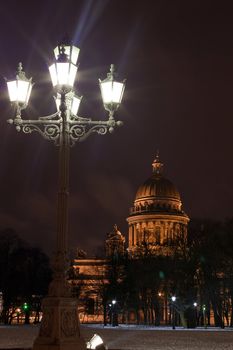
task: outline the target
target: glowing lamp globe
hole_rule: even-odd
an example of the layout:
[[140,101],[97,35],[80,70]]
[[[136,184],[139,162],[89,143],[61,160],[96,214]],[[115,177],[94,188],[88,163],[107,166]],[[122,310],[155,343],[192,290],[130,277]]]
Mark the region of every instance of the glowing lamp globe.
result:
[[[70,111],[71,115],[77,115],[81,100],[82,100],[82,95],[81,97],[76,95],[75,96],[73,92],[69,92],[71,93],[67,94],[66,101],[66,105],[68,110]],[[56,106],[58,111],[60,110],[61,100],[61,94],[58,93],[55,102],[56,100]]]
[[115,80],[115,69],[113,63],[110,67],[110,73],[107,74],[107,78],[106,79],[102,81],[99,78],[99,83],[103,102],[104,106],[104,108],[110,112],[113,112],[117,110],[122,100],[123,95],[125,87],[125,79],[123,82],[119,82]]
[[82,97],[81,97],[74,95],[72,100],[71,102],[71,106],[70,111],[71,109],[71,114],[76,115],[78,114],[78,112],[81,100],[82,100]]
[[18,103],[22,106],[26,107],[28,103],[30,97],[31,91],[33,85],[32,83],[32,79],[27,79],[24,72],[23,73],[22,63],[19,63],[17,72],[15,80],[9,81],[8,80],[7,84],[10,102]]
[[95,350],[99,349],[100,350],[105,349],[104,343],[102,339],[98,334],[94,334],[92,338],[91,338],[89,342],[87,342],[87,349],[97,349]]
[[63,44],[58,46],[54,49],[55,61],[49,68],[51,78],[53,86],[58,88],[64,86],[72,89],[75,79],[77,72],[78,67],[76,65],[79,53],[79,49],[74,46],[63,45]]

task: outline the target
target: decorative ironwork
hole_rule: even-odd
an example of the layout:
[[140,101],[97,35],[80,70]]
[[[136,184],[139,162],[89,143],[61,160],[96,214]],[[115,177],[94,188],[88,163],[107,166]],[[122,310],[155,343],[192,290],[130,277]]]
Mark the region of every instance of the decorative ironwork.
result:
[[87,125],[76,124],[76,125],[71,126],[70,131],[70,145],[72,146],[78,141],[80,142],[85,140],[90,134],[95,132],[101,135],[103,135],[107,133],[108,129],[107,125],[97,125],[91,126],[87,131]]
[[[104,135],[108,132],[112,133],[115,127],[120,127],[123,123],[120,121],[116,121],[111,115],[107,121],[95,121],[88,118],[81,117],[74,115],[70,115],[66,110],[66,137],[68,140],[68,144],[72,147],[77,142],[81,142],[88,138],[92,133],[96,133],[100,135]],[[51,115],[40,117],[36,120],[25,120],[21,118],[21,110],[19,105],[17,111],[17,116],[13,119],[9,119],[8,123],[15,125],[17,132],[22,131],[27,134],[34,132],[38,132],[43,138],[53,141],[56,146],[60,146],[60,139],[62,134],[63,124],[63,119],[60,112],[57,112]]]
[[59,143],[60,131],[60,126],[58,125],[52,124],[46,125],[48,124],[43,125],[42,123],[41,127],[43,127],[43,131],[40,127],[40,126],[33,124],[26,124],[22,125],[22,131],[25,133],[31,133],[35,131],[37,132],[46,139],[54,141],[55,145],[58,145]]

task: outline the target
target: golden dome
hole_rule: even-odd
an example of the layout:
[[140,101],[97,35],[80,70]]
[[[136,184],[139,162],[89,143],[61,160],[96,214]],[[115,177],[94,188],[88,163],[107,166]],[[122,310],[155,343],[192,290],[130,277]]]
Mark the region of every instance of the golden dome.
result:
[[134,212],[142,209],[148,211],[165,211],[173,212],[176,211],[181,211],[181,207],[182,205],[180,195],[178,191],[172,182],[164,177],[162,173],[163,167],[163,163],[159,159],[158,153],[155,159],[152,164],[153,169],[153,173],[151,177],[144,182],[138,189],[135,199],[134,204]]
[[142,184],[137,191],[135,201],[139,200],[156,199],[166,199],[180,200],[180,195],[178,191],[175,187],[172,182],[163,177],[159,177],[155,174],[154,174]]

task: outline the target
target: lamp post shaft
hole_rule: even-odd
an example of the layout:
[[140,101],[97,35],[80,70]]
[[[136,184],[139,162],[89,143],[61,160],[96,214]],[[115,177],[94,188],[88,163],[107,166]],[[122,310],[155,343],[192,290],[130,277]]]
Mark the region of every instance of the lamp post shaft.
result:
[[175,329],[175,306],[173,301],[172,308],[172,328]]
[[57,219],[57,252],[66,254],[67,252],[68,223],[68,212],[69,190],[69,169],[70,151],[69,130],[68,113],[65,98],[65,94],[62,94],[61,99],[61,104],[60,106],[62,122],[62,131],[60,135],[59,160],[59,177],[58,188]]
[[71,289],[66,278],[66,272],[68,267],[67,250],[68,222],[69,179],[69,165],[70,145],[69,122],[69,112],[66,106],[65,93],[62,95],[60,108],[62,121],[61,122],[61,128],[59,148],[59,172],[58,191],[57,214],[57,243],[55,255],[53,261],[53,278],[49,288],[48,296],[43,301],[42,306],[43,316],[39,335],[34,342],[33,350],[83,350],[87,348],[84,340],[80,334],[80,330],[78,312],[78,305],[77,300],[71,297]]

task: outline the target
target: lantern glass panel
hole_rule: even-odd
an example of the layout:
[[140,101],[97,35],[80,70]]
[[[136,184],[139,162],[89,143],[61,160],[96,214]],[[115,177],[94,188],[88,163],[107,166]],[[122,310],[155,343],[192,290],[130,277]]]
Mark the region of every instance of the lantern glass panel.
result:
[[69,63],[58,62],[56,63],[57,73],[57,81],[58,85],[67,85],[67,82],[69,86],[70,84],[68,83],[69,79]]
[[56,69],[56,65],[55,63],[53,64],[49,67],[49,70],[53,86],[56,86],[57,84],[57,74]]
[[112,102],[115,103],[120,104],[122,99],[124,88],[124,84],[119,82],[113,82],[112,91]]
[[77,72],[77,66],[73,65],[75,64],[70,64],[68,77],[66,78],[68,78],[67,83],[68,85],[73,87],[75,79]]
[[72,46],[71,57],[71,61],[73,64],[77,64],[79,54],[80,50],[80,49],[74,46]]
[[32,84],[30,83],[28,87],[27,97],[26,100],[26,105],[28,103],[30,96],[32,88]]
[[[69,60],[74,64],[78,63],[77,62],[80,50],[79,48],[74,46],[70,46],[66,45],[65,47],[64,45],[64,53],[67,55],[68,59]],[[59,56],[59,46],[58,46],[54,49],[54,53],[56,60],[57,60]]]
[[108,82],[102,82],[100,83],[101,89],[102,97],[104,104],[111,103],[112,99],[112,82],[110,81],[106,81]]
[[58,112],[60,109],[61,99],[61,95],[59,94],[57,94],[57,96],[55,100],[57,109]]
[[59,53],[59,46],[57,46],[54,50],[54,54],[56,61],[58,59]]
[[17,93],[17,81],[9,81],[11,82],[7,82],[8,91],[9,95],[9,98],[11,102],[17,101],[18,94]]
[[76,96],[74,96],[72,100],[71,111],[71,112],[73,115],[77,115],[81,100],[81,98]]

